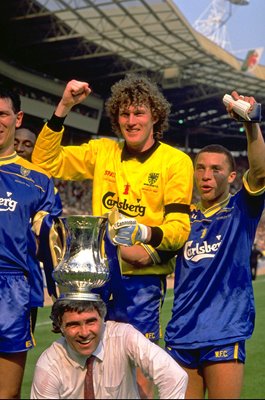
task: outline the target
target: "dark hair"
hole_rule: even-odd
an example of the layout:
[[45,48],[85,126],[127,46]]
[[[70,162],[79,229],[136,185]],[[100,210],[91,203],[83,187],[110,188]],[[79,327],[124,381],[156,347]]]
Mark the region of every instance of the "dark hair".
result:
[[15,114],[17,114],[20,110],[21,112],[21,102],[19,94],[14,90],[8,87],[1,84],[0,85],[0,98],[5,99],[10,99],[12,104],[12,108]]
[[106,314],[106,307],[105,303],[101,300],[96,301],[80,300],[58,299],[54,303],[52,307],[50,318],[52,320],[53,326],[52,332],[57,333],[61,332],[62,318],[65,312],[69,311],[73,311],[79,313],[96,310],[102,319],[104,319]]
[[218,144],[213,144],[206,146],[199,151],[196,155],[194,164],[196,165],[198,157],[201,153],[214,153],[225,154],[228,160],[228,161],[230,168],[230,172],[236,170],[236,164],[233,156],[229,150],[223,146]]
[[137,106],[146,105],[150,107],[153,118],[157,119],[157,121],[154,125],[154,138],[159,139],[163,136],[163,132],[168,128],[168,119],[170,111],[170,105],[158,88],[157,84],[151,81],[148,77],[135,74],[127,74],[125,78],[119,81],[112,86],[111,91],[112,93],[110,97],[106,102],[106,110],[107,114],[110,118],[113,131],[119,136],[121,135],[118,119],[120,109],[127,107],[131,105]]
[[36,127],[28,123],[24,123],[24,120],[19,128],[16,128],[16,132],[18,130],[24,129],[31,132],[32,134],[36,136],[37,139]]

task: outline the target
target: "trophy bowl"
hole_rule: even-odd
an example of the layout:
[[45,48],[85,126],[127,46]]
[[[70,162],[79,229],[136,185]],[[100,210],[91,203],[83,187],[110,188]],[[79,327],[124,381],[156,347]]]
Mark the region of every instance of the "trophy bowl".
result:
[[91,292],[92,289],[102,287],[109,279],[109,269],[107,259],[105,252],[104,239],[106,234],[107,218],[87,215],[71,215],[64,217],[59,217],[57,228],[62,244],[60,257],[58,257],[58,264],[53,273],[53,278],[58,284],[60,295],[59,299],[92,300],[99,300],[99,295]]

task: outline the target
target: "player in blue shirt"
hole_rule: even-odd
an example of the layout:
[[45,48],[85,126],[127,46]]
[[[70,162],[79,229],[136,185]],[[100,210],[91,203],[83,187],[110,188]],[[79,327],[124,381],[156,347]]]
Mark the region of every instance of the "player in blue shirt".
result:
[[[249,168],[243,178],[243,187],[234,195],[229,194],[230,186],[236,176],[234,160],[230,152],[221,145],[211,145],[200,150],[195,159],[195,181],[201,200],[191,211],[191,233],[185,245],[177,257],[175,273],[174,300],[171,319],[167,326],[165,336],[166,350],[188,372],[189,380],[186,398],[203,398],[208,390],[208,398],[239,398],[243,382],[245,355],[245,340],[251,337],[254,328],[255,314],[254,298],[249,260],[256,229],[264,209],[265,187],[265,143],[258,123],[244,122],[248,146]],[[253,105],[256,100],[252,97],[239,96],[237,92],[231,92],[235,100],[242,99]],[[239,119],[229,104],[228,110],[232,117]]]
[[[31,271],[32,271],[30,283],[31,289],[31,328],[33,334],[34,332],[37,319],[38,307],[43,307],[44,303],[44,288],[43,275],[38,258],[36,257],[35,244],[35,238],[29,252],[28,261],[31,265]],[[14,146],[15,150],[19,156],[31,162],[32,153],[36,142],[37,136],[31,127],[23,124],[15,131],[15,135]],[[52,212],[56,215],[60,215],[62,211],[62,203],[57,189],[55,186],[55,205]],[[43,267],[46,274],[48,267],[45,263]],[[50,291],[50,287],[48,285],[48,291]],[[48,256],[50,253],[48,249]],[[48,260],[43,260],[46,262]]]
[[50,218],[49,214],[54,205],[54,187],[50,176],[40,168],[18,156],[14,149],[14,141],[15,129],[20,126],[23,118],[23,113],[20,109],[20,98],[15,92],[4,87],[0,86],[0,295],[0,399],[19,398],[26,360],[27,351],[35,345],[31,330],[30,312],[31,306],[31,297],[32,265],[29,261],[30,252],[38,252],[38,246],[42,247],[42,241],[36,238],[34,231],[38,234],[41,230],[43,221]]

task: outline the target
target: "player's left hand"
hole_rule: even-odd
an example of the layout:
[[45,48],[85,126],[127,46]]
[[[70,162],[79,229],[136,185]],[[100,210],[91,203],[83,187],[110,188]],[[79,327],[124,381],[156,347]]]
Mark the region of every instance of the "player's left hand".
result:
[[110,225],[110,237],[114,244],[118,245],[127,246],[131,246],[137,243],[146,243],[148,236],[148,227],[142,224],[138,224],[134,218],[129,218],[122,216],[124,215],[119,214],[119,218],[115,218],[115,223],[112,219],[112,213],[110,213],[109,221]]

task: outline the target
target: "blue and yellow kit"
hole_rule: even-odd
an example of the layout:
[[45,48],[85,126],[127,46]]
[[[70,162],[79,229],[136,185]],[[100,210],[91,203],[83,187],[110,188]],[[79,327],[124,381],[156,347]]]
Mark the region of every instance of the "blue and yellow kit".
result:
[[231,195],[224,201],[204,211],[199,203],[191,212],[191,232],[189,238],[177,257],[175,275],[174,302],[172,312],[172,317],[166,328],[165,340],[167,347],[174,349],[195,349],[239,342],[245,340],[251,336],[254,328],[255,314],[255,309],[250,267],[249,263],[251,250],[255,235],[256,229],[264,209],[265,189],[252,193],[244,176],[242,189],[234,195]]
[[[0,333],[1,337],[0,351],[22,351],[32,346],[29,327],[29,311],[34,302],[34,286],[37,282],[32,278],[40,274],[39,265],[36,258],[37,248],[37,242],[32,228],[36,218],[40,221],[51,211],[54,204],[54,188],[52,180],[48,174],[36,166],[13,153],[9,156],[0,158],[0,244],[0,261],[1,295],[0,307],[1,313]],[[19,337],[19,331],[23,337]]]

